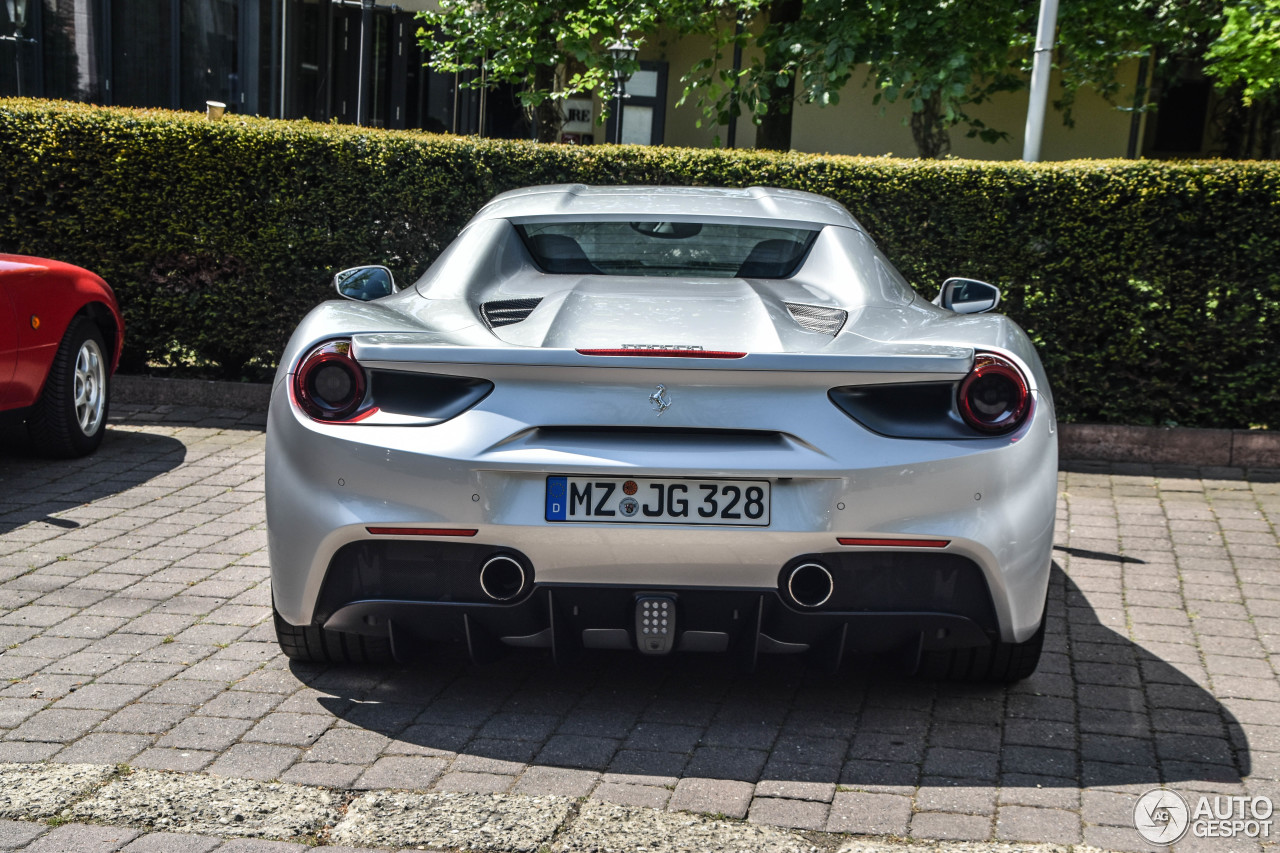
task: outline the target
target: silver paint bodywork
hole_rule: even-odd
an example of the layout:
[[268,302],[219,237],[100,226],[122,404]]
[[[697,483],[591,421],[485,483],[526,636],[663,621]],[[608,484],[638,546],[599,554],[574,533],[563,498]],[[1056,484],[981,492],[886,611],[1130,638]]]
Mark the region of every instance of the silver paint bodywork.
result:
[[[486,205],[417,283],[375,302],[326,301],[301,321],[280,362],[268,419],[266,500],[275,607],[289,624],[309,625],[331,556],[343,545],[369,538],[367,526],[429,525],[477,528],[477,540],[507,543],[529,557],[540,583],[619,584],[664,590],[692,586],[776,589],[780,567],[796,555],[842,550],[835,537],[945,537],[948,551],[975,560],[987,579],[1003,641],[1024,641],[1040,623],[1049,575],[1057,488],[1055,412],[1045,373],[1026,334],[1003,315],[954,315],[915,294],[856,221],[839,205],[817,195],[772,189],[592,188],[560,185],[506,193]],[[822,230],[799,270],[789,279],[684,279],[542,273],[516,234],[512,224],[540,218],[805,223]],[[869,431],[832,404],[826,392],[836,386],[959,380],[970,371],[976,348],[1006,356],[1031,380],[1034,407],[1028,422],[1010,435],[959,440],[891,438]],[[543,509],[547,474],[768,479],[773,484],[771,525],[764,528],[546,522]],[[321,341],[351,337],[352,353],[364,367],[485,378],[496,387],[473,408],[438,424],[325,424],[310,419],[291,401],[290,380],[302,357]],[[749,353],[733,360],[585,356],[576,350],[627,345],[689,345]],[[849,318],[836,336],[806,330],[787,312],[786,301],[845,309]],[[483,302],[541,297],[527,320],[490,330],[479,312]],[[714,447],[689,437],[693,429],[724,432]],[[600,427],[653,428],[652,437],[604,431]],[[661,384],[670,405],[659,414],[650,399]]]

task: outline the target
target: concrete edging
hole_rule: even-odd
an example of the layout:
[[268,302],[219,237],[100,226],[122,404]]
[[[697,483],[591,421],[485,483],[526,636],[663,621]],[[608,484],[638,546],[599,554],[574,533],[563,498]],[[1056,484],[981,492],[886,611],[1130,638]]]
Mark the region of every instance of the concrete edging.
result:
[[1094,424],[1059,424],[1059,453],[1062,460],[1192,465],[1202,467],[1251,468],[1280,468],[1280,433],[1262,430],[1203,429]]
[[[1061,459],[1067,461],[1098,461],[1242,468],[1280,468],[1280,432],[1264,430],[1201,429],[1095,424],[1059,424],[1059,450]],[[263,412],[267,411],[271,390],[270,384],[163,378],[127,375],[113,376],[112,401],[119,404],[196,406]]]
[[253,412],[267,412],[272,385],[258,383],[166,378],[119,374],[112,377],[111,403],[142,405],[171,405],[243,410]]

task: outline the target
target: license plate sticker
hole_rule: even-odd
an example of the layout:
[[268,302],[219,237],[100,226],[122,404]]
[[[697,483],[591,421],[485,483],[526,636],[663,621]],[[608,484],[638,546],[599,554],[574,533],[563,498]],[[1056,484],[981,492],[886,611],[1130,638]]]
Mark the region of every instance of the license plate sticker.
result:
[[549,476],[547,480],[545,519],[550,522],[586,522],[756,526],[768,526],[770,522],[770,482],[750,480],[622,478]]

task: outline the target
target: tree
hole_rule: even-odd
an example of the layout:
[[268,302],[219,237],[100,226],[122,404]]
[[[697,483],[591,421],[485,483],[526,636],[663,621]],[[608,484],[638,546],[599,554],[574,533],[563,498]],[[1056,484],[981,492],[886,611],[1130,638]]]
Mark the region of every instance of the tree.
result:
[[1249,156],[1256,150],[1261,158],[1272,158],[1280,154],[1277,144],[1277,126],[1280,122],[1280,0],[1243,0],[1225,8],[1222,29],[1206,53],[1207,73],[1230,100],[1233,114],[1227,128],[1228,155]]
[[[968,113],[967,108],[984,101],[996,92],[1013,90],[1023,85],[1022,67],[1035,10],[1019,0],[987,0],[983,3],[943,2],[932,0],[776,0],[768,6],[742,1],[736,13],[744,25],[733,37],[720,36],[712,56],[696,65],[684,79],[687,97],[696,93],[703,108],[723,125],[741,113],[743,105],[758,125],[757,147],[789,147],[792,102],[833,105],[861,65],[869,66],[868,84],[875,88],[875,102],[902,100],[910,105],[912,134],[922,157],[939,157],[949,149],[948,129],[962,123],[975,135],[992,142],[1004,136]],[[756,48],[754,61],[736,75],[724,66],[726,50],[730,47]]]
[[1063,83],[1063,97],[1057,104],[1070,124],[1072,100],[1080,86],[1089,85],[1113,102],[1121,88],[1114,75],[1125,60],[1139,57],[1153,65],[1152,76],[1158,85],[1173,86],[1187,68],[1204,70],[1222,96],[1216,120],[1227,157],[1276,156],[1276,131],[1280,118],[1280,0],[1229,0],[1225,6],[1218,0],[1144,0],[1130,4],[1116,4],[1111,0],[1073,0],[1063,5],[1060,26],[1058,61]]
[[[756,147],[789,150],[794,104],[836,105],[843,89],[861,72],[877,103],[903,102],[910,108],[909,125],[920,156],[937,157],[947,154],[955,128],[990,143],[1008,137],[1007,131],[985,125],[971,109],[998,93],[1018,90],[1027,84],[1038,3],[1016,0],[667,0],[660,8],[649,0],[568,0],[554,4],[528,0],[441,0],[440,11],[419,15],[427,26],[419,35],[437,71],[483,72],[465,85],[517,84],[522,102],[536,115],[540,140],[558,138],[560,100],[574,94],[596,94],[607,104],[613,64],[604,48],[620,34],[649,35],[661,27],[677,37],[699,34],[711,40],[709,53],[684,75],[680,105],[694,99],[707,119],[724,126],[746,113],[757,126]],[[1269,140],[1280,117],[1277,64],[1280,0],[1231,0],[1225,17],[1218,0],[1062,0],[1055,62],[1062,88],[1055,104],[1069,126],[1077,92],[1086,85],[1122,108],[1145,108],[1131,100],[1117,73],[1134,59],[1152,59],[1165,77],[1185,58],[1202,58],[1212,42],[1211,69],[1221,87],[1252,111],[1250,128]],[[745,66],[729,59],[730,53],[747,57]]]
[[1226,8],[1222,31],[1205,55],[1209,62],[1207,70],[1222,86],[1241,85],[1241,97],[1248,103],[1280,95],[1280,0],[1255,0],[1255,2],[1241,2]]
[[950,151],[950,129],[958,125],[967,126],[967,135],[992,143],[1006,137],[1008,133],[988,126],[969,112],[971,107],[985,102],[998,92],[1012,92],[1026,85],[1025,69],[1035,23],[1035,4],[1006,0],[973,3],[923,3],[918,0],[888,0],[864,4],[871,23],[872,51],[868,59],[877,102],[903,100],[911,105],[910,128],[920,156],[928,158],[941,157]]
[[[786,39],[786,28],[797,23],[808,6],[804,0],[722,0],[700,6],[695,4],[669,15],[664,22],[672,31],[685,35],[696,34],[710,37],[711,53],[696,63],[682,79],[685,88],[677,105],[684,105],[692,96],[706,118],[719,125],[729,125],[742,115],[743,107],[757,126],[756,147],[769,150],[789,150],[791,146],[791,106],[795,99],[796,59]],[[748,48],[755,48],[750,66],[744,69],[736,67],[738,58]],[[727,56],[731,52],[735,58],[734,65],[730,65]]]
[[[1061,93],[1055,104],[1069,127],[1074,125],[1072,110],[1078,91],[1086,85],[1113,104],[1125,109],[1144,110],[1140,92],[1127,92],[1117,76],[1118,71],[1134,60],[1153,66],[1150,77],[1157,80],[1172,80],[1184,59],[1202,54],[1216,27],[1220,10],[1217,0],[1139,0],[1118,4],[1111,0],[1069,0],[1060,6],[1055,66],[1060,73]],[[1123,93],[1129,100],[1124,103],[1116,103]]]
[[[551,3],[534,0],[441,0],[438,10],[418,13],[423,26],[418,33],[419,41],[429,58],[428,64],[439,72],[468,74],[462,85],[477,88],[503,82],[516,85],[520,100],[536,124],[538,141],[557,142],[563,121],[562,99],[579,94],[599,94],[607,104],[614,66],[605,48],[623,34],[651,32],[656,26],[656,7],[648,3],[611,0],[561,0]],[[623,71],[635,71],[634,63]]]

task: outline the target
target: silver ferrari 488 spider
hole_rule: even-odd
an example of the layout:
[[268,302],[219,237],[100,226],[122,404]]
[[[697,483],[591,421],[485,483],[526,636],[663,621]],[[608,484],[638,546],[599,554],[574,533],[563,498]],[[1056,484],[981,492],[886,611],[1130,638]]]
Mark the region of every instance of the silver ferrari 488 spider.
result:
[[1057,454],[1054,408],[1044,369],[1024,331],[996,313],[999,289],[979,281],[949,278],[932,304],[918,296],[844,207],[819,195],[777,189],[545,186],[504,193],[485,205],[416,284],[399,290],[386,267],[358,267],[335,276],[341,299],[319,305],[301,322],[282,357],[268,415],[266,496],[276,631],[287,656],[308,661],[364,662],[404,656],[435,640],[464,641],[477,660],[511,646],[545,648],[562,661],[587,648],[645,653],[725,652],[749,666],[762,654],[806,654],[835,669],[847,655],[895,653],[927,677],[1009,681],[1029,676],[1041,655],[1055,513]]

